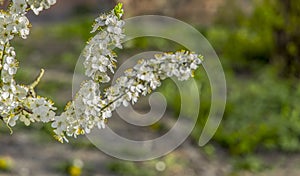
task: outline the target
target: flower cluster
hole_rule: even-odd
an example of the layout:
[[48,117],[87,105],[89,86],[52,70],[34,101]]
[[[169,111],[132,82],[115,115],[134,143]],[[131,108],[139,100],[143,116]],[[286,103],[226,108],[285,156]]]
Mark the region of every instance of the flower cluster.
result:
[[85,59],[84,65],[86,69],[86,75],[96,81],[100,83],[105,83],[110,81],[110,78],[107,73],[109,69],[113,73],[116,66],[116,54],[111,50],[115,47],[122,48],[122,40],[125,36],[123,32],[124,21],[120,19],[123,13],[117,15],[113,9],[108,15],[104,14],[99,16],[95,21],[95,23],[91,32],[92,33],[98,30],[101,30],[101,32],[90,40],[87,46],[86,52],[84,54]]
[[0,84],[1,82],[0,94],[1,92],[0,101],[0,114],[4,121],[13,126],[15,125],[15,121],[19,118],[15,115],[20,111],[19,109],[22,101],[25,100],[28,90],[26,87],[22,86],[16,84],[14,80],[14,75],[16,74],[17,68],[18,63],[15,58],[16,55],[14,49],[7,44],[8,45],[2,46],[1,54],[2,62],[0,66],[1,68],[1,77]]
[[101,117],[101,109],[99,105],[101,101],[100,97],[99,84],[91,80],[83,82],[80,89],[77,94],[73,101],[68,104],[65,109],[65,112],[58,116],[56,116],[51,126],[56,129],[54,131],[56,136],[59,141],[66,140],[65,134],[68,136],[72,136],[76,137],[77,135],[85,133],[89,133],[92,128],[96,125],[101,128],[103,121],[100,117]]
[[133,104],[137,102],[138,98],[142,95],[144,96],[150,93],[161,85],[161,81],[169,77],[175,76],[180,80],[186,80],[191,77],[193,77],[193,73],[199,66],[202,62],[202,57],[196,54],[184,51],[179,51],[181,52],[171,53],[157,54],[153,59],[145,60],[141,60],[131,69],[126,70],[123,76],[119,77],[114,85],[108,88],[105,93],[104,100],[107,104],[106,111],[110,112],[114,110],[121,105],[127,106],[130,102]]
[[[42,10],[50,8],[50,6],[54,5],[56,2],[56,0],[26,0],[26,1],[35,14],[38,15]],[[21,1],[25,1],[23,0],[18,0]]]
[[[31,5],[31,3],[36,3],[39,1],[12,0],[12,3],[7,11],[0,11],[0,29],[1,27],[0,35],[0,77],[1,75],[0,84],[0,119],[4,121],[9,126],[13,127],[18,119],[28,125],[32,122],[42,121],[43,122],[48,122],[53,120],[55,115],[53,103],[45,98],[35,95],[34,88],[39,81],[40,77],[33,84],[26,86],[17,84],[14,79],[16,73],[18,68],[18,62],[16,59],[16,53],[14,49],[10,44],[10,41],[17,35],[21,36],[25,40],[29,34],[29,29],[30,25],[29,21],[25,15],[28,9]],[[45,1],[39,2],[43,5]]]
[[15,82],[14,77],[17,71],[18,63],[15,58],[15,52],[13,48],[6,44],[4,49],[3,47],[2,57],[1,72],[1,86],[0,91],[1,95],[0,100],[0,116],[8,125],[13,126],[16,124],[16,120],[20,119],[22,121],[27,125],[28,125],[32,122],[40,121],[44,122],[48,122],[54,119],[55,114],[53,110],[55,110],[51,101],[49,101],[42,97],[36,96],[32,89],[35,87],[33,86],[29,86],[19,85]]
[[141,96],[145,96],[161,85],[161,81],[170,77],[176,77],[180,80],[186,80],[193,76],[193,72],[197,69],[202,62],[202,57],[194,53],[183,51],[172,53],[167,53],[155,55],[153,59],[141,60],[131,69],[125,71],[123,76],[119,77],[114,85],[108,87],[101,92],[100,87],[102,83],[106,83],[111,80],[107,72],[114,73],[114,69],[116,68],[117,56],[113,51],[114,48],[122,48],[121,44],[125,38],[124,31],[124,22],[121,18],[123,14],[122,4],[118,4],[110,13],[101,15],[96,19],[91,33],[98,31],[100,32],[89,41],[83,54],[85,58],[84,64],[85,70],[85,75],[90,78],[84,81],[81,86],[74,99],[67,104],[64,112],[59,115],[55,115],[55,108],[52,101],[37,95],[34,89],[39,82],[44,72],[44,69],[31,85],[20,85],[15,82],[14,77],[17,71],[18,65],[14,48],[9,45],[14,36],[18,35],[25,39],[29,33],[29,22],[26,16],[27,9],[32,9],[35,14],[37,14],[44,9],[48,8],[56,2],[55,0],[12,0],[12,4],[7,11],[0,11],[0,89],[0,119],[6,123],[10,128],[16,125],[17,120],[29,125],[33,122],[51,123],[56,138],[61,142],[68,141],[67,137],[71,136],[75,137],[80,134],[89,133],[94,127],[104,128],[107,119],[111,117],[114,110],[122,105],[126,106],[130,103],[135,104]]
[[116,54],[111,50],[115,47],[122,48],[121,44],[124,37],[123,30],[124,22],[122,19],[121,21],[122,11],[117,14],[115,9],[121,5],[119,5],[108,14],[101,15],[96,19],[91,33],[99,30],[101,32],[89,41],[84,52],[85,61],[84,64],[86,70],[85,74],[92,79],[82,83],[80,88],[73,101],[68,104],[65,111],[59,116],[57,116],[52,124],[56,137],[60,141],[67,140],[66,135],[75,137],[80,134],[87,133],[96,126],[99,128],[104,128],[105,124],[105,120],[111,116],[111,111],[104,107],[108,104],[101,99],[101,95],[99,83],[105,83],[110,81],[110,78],[107,73],[109,69],[113,74],[116,66]]

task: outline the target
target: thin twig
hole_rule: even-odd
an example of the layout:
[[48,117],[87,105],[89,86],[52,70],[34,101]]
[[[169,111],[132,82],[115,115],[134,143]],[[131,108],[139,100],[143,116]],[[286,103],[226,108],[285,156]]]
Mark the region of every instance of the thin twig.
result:
[[44,72],[44,68],[43,70],[42,68],[39,74],[33,83],[29,85],[30,90],[31,89],[34,89],[39,83],[44,74],[45,70]]
[[33,83],[28,86],[29,91],[28,92],[28,96],[36,97],[36,92],[35,94],[34,88],[38,85],[41,80],[41,79],[43,76],[45,71],[43,70],[45,69],[41,69],[40,73],[39,74]]
[[102,108],[101,107],[101,111],[105,109],[118,100],[127,93],[124,93],[118,97],[114,100],[112,101]]

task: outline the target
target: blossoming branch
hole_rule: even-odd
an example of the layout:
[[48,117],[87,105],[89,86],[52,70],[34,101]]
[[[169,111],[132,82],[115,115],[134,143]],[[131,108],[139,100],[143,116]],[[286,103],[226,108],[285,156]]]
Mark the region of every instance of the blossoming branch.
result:
[[117,79],[116,83],[106,88],[101,92],[101,86],[105,83],[110,82],[110,78],[108,72],[114,73],[117,61],[117,55],[112,49],[117,48],[122,49],[122,42],[125,37],[122,4],[118,4],[113,10],[96,18],[91,33],[98,32],[93,38],[89,40],[86,49],[83,54],[84,58],[85,75],[90,78],[82,82],[81,86],[74,99],[67,104],[64,112],[59,115],[55,113],[56,108],[50,99],[36,95],[35,88],[44,74],[43,68],[40,74],[32,84],[28,85],[23,85],[17,84],[14,78],[18,68],[18,64],[14,47],[9,44],[11,40],[18,35],[25,39],[29,34],[30,23],[25,14],[31,9],[37,15],[43,10],[55,4],[56,0],[12,0],[10,7],[5,11],[0,11],[0,26],[1,30],[0,37],[0,118],[10,128],[14,126],[18,120],[28,125],[34,122],[50,123],[54,130],[55,138],[61,142],[68,141],[67,137],[75,137],[81,134],[89,133],[92,129],[96,127],[100,129],[105,127],[107,119],[111,117],[114,110],[122,105],[126,106],[130,103],[135,104],[139,98],[150,93],[161,85],[161,81],[170,77],[176,77],[180,80],[186,80],[193,76],[194,72],[202,62],[202,56],[186,51],[181,51],[173,53],[167,53],[156,55],[151,59],[145,60],[141,60],[131,69],[126,70],[122,76]]

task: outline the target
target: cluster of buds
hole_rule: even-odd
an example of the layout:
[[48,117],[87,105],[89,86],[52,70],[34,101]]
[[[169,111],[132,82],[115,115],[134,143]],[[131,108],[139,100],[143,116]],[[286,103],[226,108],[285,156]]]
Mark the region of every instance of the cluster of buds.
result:
[[96,18],[91,33],[98,32],[92,39],[90,39],[83,54],[84,58],[85,75],[90,79],[83,81],[81,86],[74,99],[66,104],[65,111],[58,115],[55,112],[56,108],[53,105],[52,101],[40,96],[36,95],[34,88],[39,82],[44,72],[43,69],[35,82],[29,85],[18,85],[14,79],[18,66],[14,49],[8,42],[16,35],[20,35],[24,39],[29,33],[29,22],[25,15],[28,9],[32,9],[36,15],[42,10],[48,8],[55,3],[55,0],[13,0],[9,10],[1,12],[0,21],[1,34],[0,43],[0,69],[1,73],[0,88],[0,117],[9,127],[13,127],[18,119],[28,125],[32,122],[39,122],[50,123],[54,130],[55,136],[60,142],[68,141],[67,137],[75,137],[78,135],[88,133],[95,127],[104,128],[107,119],[111,117],[114,110],[122,105],[126,106],[130,103],[135,104],[140,97],[150,93],[161,85],[161,81],[170,77],[176,77],[180,80],[186,80],[193,76],[194,71],[199,67],[202,62],[202,56],[196,54],[191,52],[183,51],[172,53],[167,53],[156,55],[151,59],[145,60],[141,60],[131,69],[126,70],[123,75],[116,80],[115,84],[105,88],[100,86],[112,80],[109,76],[108,72],[114,73],[116,67],[117,55],[113,50],[115,48],[122,48],[122,42],[125,37],[124,30],[124,26],[125,22],[121,18],[123,14],[122,4],[118,4],[113,10]]

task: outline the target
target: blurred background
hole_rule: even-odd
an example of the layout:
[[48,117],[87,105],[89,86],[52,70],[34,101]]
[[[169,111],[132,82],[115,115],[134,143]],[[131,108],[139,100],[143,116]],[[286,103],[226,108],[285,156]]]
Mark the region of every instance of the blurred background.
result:
[[[37,175],[50,176],[54,175],[89,176],[153,176],[157,175],[168,176],[184,175],[191,176],[242,176],[246,175],[295,176],[300,175],[300,107],[300,1],[296,0],[144,0],[66,0],[58,1],[56,5],[37,16],[28,14],[33,26],[28,40],[14,39],[20,66],[17,76],[18,81],[25,84],[31,83],[41,68],[45,68],[46,72],[44,77],[37,89],[37,93],[52,98],[62,112],[65,103],[71,99],[72,80],[75,64],[87,40],[93,36],[89,33],[94,18],[100,13],[112,9],[117,2],[124,2],[125,17],[148,14],[166,15],[182,20],[192,25],[204,35],[218,53],[225,72],[228,89],[228,98],[224,117],[213,139],[205,147],[198,147],[197,141],[204,125],[210,108],[210,85],[203,68],[197,71],[195,77],[200,86],[201,104],[198,121],[191,135],[179,148],[168,155],[155,160],[142,162],[127,162],[110,157],[102,153],[83,136],[75,140],[71,139],[70,144],[61,144],[53,139],[50,125],[38,124],[28,127],[20,123],[14,129],[14,134],[10,135],[4,124],[0,124],[0,175]],[[147,37],[136,39],[125,45],[125,50],[117,51],[120,56],[120,62],[137,53],[152,50],[172,51],[182,49],[180,45],[164,39]],[[164,94],[168,103],[168,118],[175,121],[180,109],[180,97],[175,85],[169,79],[158,91]],[[142,135],[153,137],[161,135],[168,130],[169,122],[162,120],[150,126],[139,129]],[[125,136],[133,134],[129,125],[114,117],[108,123],[120,123]],[[135,106],[137,111],[146,112],[149,108],[147,97]]]

